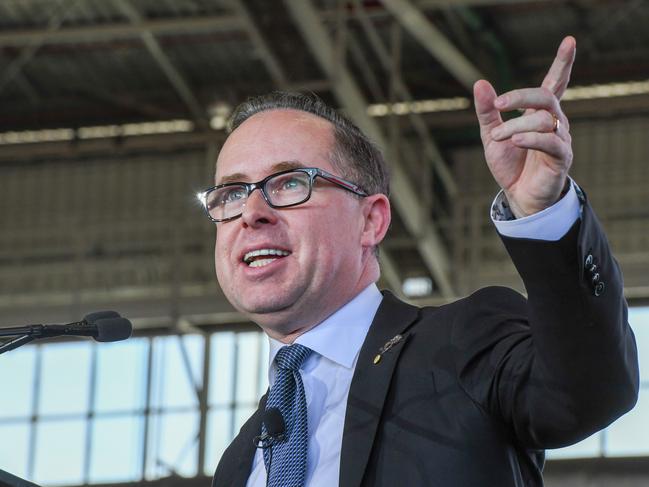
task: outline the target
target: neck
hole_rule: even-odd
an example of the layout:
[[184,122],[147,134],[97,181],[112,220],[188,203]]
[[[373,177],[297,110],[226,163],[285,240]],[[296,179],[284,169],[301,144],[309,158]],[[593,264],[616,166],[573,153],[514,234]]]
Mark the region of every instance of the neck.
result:
[[263,330],[268,336],[285,344],[291,344],[300,336],[317,326],[353,299],[371,284],[376,282],[380,276],[380,272],[377,260],[372,258],[373,265],[368,265],[355,286],[350,286],[350,291],[337,301],[333,302],[319,312],[311,307],[307,309],[307,314],[296,315],[290,310],[273,313],[272,318],[267,315],[251,317]]

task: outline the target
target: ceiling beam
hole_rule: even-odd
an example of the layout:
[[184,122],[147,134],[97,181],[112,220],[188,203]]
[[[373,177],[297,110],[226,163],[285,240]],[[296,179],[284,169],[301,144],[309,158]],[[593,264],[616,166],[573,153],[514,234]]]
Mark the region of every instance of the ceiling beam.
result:
[[278,88],[285,90],[288,89],[288,84],[287,77],[280,63],[264,39],[263,36],[242,0],[227,0],[227,4],[232,8],[237,15],[244,29],[248,34],[271,77]]
[[556,0],[417,0],[413,2],[418,8],[427,9],[445,7],[468,6],[480,6],[516,4],[533,3],[539,4],[540,3],[544,3],[556,2]]
[[[33,39],[24,46],[18,56],[9,63],[2,71],[0,75],[0,93],[13,81],[21,77],[23,68],[32,60],[43,44],[42,40],[38,39]],[[54,33],[58,30],[68,14],[79,4],[80,0],[76,0],[55,11],[48,20],[47,27],[41,32]]]
[[[411,123],[421,140],[425,154],[433,165],[448,194],[452,199],[457,193],[457,186],[454,178],[438,147],[425,124],[423,117],[419,114],[412,112],[408,115]],[[367,14],[360,0],[353,0],[356,15],[363,29],[383,68],[387,72],[392,71],[392,62],[390,54]],[[403,101],[412,102],[414,98],[401,76],[397,76],[392,79],[397,93]]]
[[457,49],[439,29],[433,25],[417,7],[407,0],[383,0],[384,7],[393,14],[405,29],[434,57],[470,92],[472,92],[473,84],[484,76],[462,52]]
[[132,6],[128,0],[113,0],[119,9],[129,20],[134,25],[140,27],[140,37],[148,51],[154,59],[166,76],[178,95],[183,101],[189,110],[194,120],[200,128],[206,128],[209,126],[206,111],[194,94],[188,83],[180,72],[174,65],[164,51],[152,32],[142,28],[142,23],[143,19],[140,13]]
[[[546,2],[556,2],[556,0],[413,0],[413,4],[418,8],[424,11],[432,11],[444,8],[459,7],[463,6],[467,7],[474,6],[494,6],[512,4],[520,4],[531,3],[538,4]],[[322,20],[328,23],[335,21],[342,15],[344,20],[351,20],[355,15],[351,8],[341,13],[339,8],[334,7],[320,9],[318,13]],[[379,20],[384,20],[392,15],[381,6],[381,2],[365,2],[374,6],[371,8],[367,7],[367,13],[372,19]]]
[[[56,30],[49,30],[40,28],[22,29],[4,29],[0,31],[0,46],[20,46],[36,44],[51,44],[107,41],[107,40],[139,37],[142,29],[157,35],[182,34],[195,34],[203,32],[240,32],[245,30],[244,21],[237,15],[209,15],[200,17],[156,19],[147,19],[136,25],[121,22],[117,23],[94,24],[66,27]],[[511,3],[530,2],[538,3],[543,0],[419,0],[413,3],[419,8],[429,10],[444,7],[480,5],[494,5]],[[321,15],[325,21],[332,21],[339,16],[338,10],[322,10]],[[374,9],[367,13],[371,17],[385,18],[387,14],[384,10]],[[351,12],[346,14],[348,19],[354,16]]]
[[387,98],[387,94],[385,94],[378,77],[377,76],[369,63],[365,53],[360,46],[358,38],[354,32],[347,32],[348,40],[347,45],[352,62],[357,66],[368,90],[373,100],[383,100]]
[[204,148],[205,144],[212,143],[220,145],[224,142],[225,132],[208,131],[206,132],[183,132],[163,134],[89,139],[76,139],[68,141],[64,141],[0,145],[0,164],[13,164],[36,160],[47,160],[51,162],[82,157],[103,157],[107,155],[122,156],[129,154],[167,152],[175,150],[198,150]]
[[171,34],[196,34],[200,32],[233,32],[242,31],[244,27],[240,17],[229,15],[149,20],[143,20],[136,25],[123,23],[93,24],[85,26],[68,27],[57,30],[36,29],[4,30],[0,31],[0,46],[14,46],[31,45],[35,43],[44,44],[74,43],[83,42],[96,42],[124,38],[138,38],[143,30],[156,35]]
[[[318,63],[328,77],[332,79],[334,94],[352,120],[373,140],[386,151],[387,141],[378,123],[367,114],[367,103],[347,67],[335,65],[334,46],[317,13],[310,0],[285,0],[285,3],[297,26]],[[450,278],[448,253],[439,235],[436,225],[424,211],[419,202],[416,191],[398,161],[392,161],[392,199],[410,233],[417,236],[418,248],[442,295],[453,295],[453,289]]]

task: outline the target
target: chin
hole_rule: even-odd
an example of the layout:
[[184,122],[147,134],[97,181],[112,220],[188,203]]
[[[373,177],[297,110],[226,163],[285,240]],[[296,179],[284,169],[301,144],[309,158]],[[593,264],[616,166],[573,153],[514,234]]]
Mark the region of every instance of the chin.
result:
[[229,288],[225,295],[229,302],[240,312],[253,321],[259,324],[270,322],[286,323],[293,316],[299,314],[299,310],[305,307],[304,299],[308,292],[309,286],[295,281],[289,282],[285,279],[281,281],[258,283],[250,285],[236,285]]
[[275,296],[277,297],[267,297],[261,299],[257,299],[249,301],[239,301],[235,307],[241,312],[250,316],[260,316],[288,311],[294,305],[294,300],[284,297]]

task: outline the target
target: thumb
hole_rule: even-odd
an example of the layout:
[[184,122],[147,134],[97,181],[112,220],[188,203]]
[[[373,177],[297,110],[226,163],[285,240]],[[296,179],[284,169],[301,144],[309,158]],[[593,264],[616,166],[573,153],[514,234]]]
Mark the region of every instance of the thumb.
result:
[[495,127],[502,123],[502,118],[499,111],[495,108],[494,103],[497,95],[492,85],[487,80],[479,80],[473,86],[475,110],[482,134],[487,134]]

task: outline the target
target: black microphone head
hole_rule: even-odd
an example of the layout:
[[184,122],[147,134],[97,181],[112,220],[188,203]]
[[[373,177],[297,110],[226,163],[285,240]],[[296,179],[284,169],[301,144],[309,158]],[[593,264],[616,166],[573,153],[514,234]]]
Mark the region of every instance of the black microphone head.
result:
[[112,318],[119,318],[120,314],[114,311],[99,311],[87,314],[84,318],[84,321],[90,324],[94,324],[97,321],[101,319]]
[[97,319],[93,324],[97,326],[97,336],[93,338],[97,341],[102,342],[110,342],[124,340],[130,337],[132,332],[132,324],[128,319],[120,317],[114,317],[110,318]]
[[279,437],[285,433],[285,422],[282,414],[279,409],[275,407],[270,408],[265,410],[263,421],[267,432],[269,436],[274,437]]

